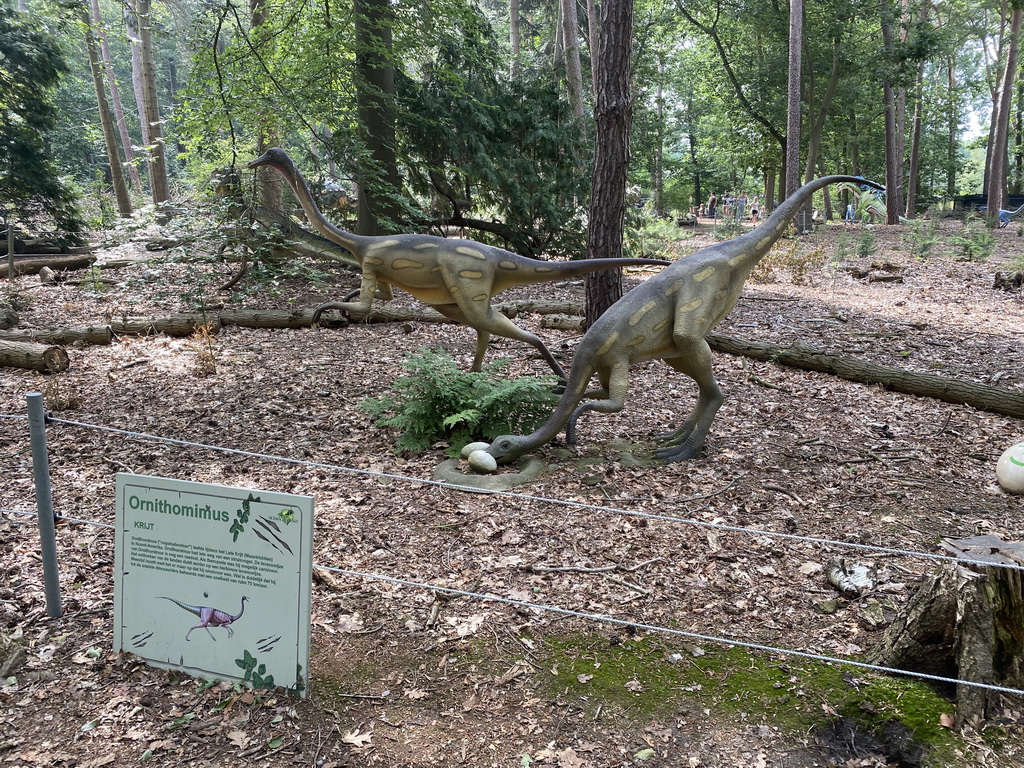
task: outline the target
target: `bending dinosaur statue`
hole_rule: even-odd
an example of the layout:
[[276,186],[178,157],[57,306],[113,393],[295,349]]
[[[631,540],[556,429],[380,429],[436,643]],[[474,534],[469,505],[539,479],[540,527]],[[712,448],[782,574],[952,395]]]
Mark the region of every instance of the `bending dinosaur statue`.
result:
[[[713,375],[712,354],[705,337],[737,303],[743,284],[757,262],[769,251],[813,192],[829,184],[848,181],[880,186],[848,176],[830,176],[810,181],[777,207],[761,225],[731,240],[709,246],[683,258],[628,292],[589,327],[578,346],[564,393],[548,421],[530,436],[498,436],[486,450],[499,465],[508,463],[552,440],[565,425],[567,442],[574,443],[576,419],[586,410],[614,413],[623,409],[628,391],[629,365],[658,358],[695,380],[699,388],[697,403],[680,428],[660,437],[667,442],[655,454],[667,462],[689,459],[699,454],[724,396]],[[599,377],[600,389],[586,391],[593,374]]]
[[241,608],[237,615],[233,615],[222,610],[206,606],[195,606],[187,604],[170,597],[160,596],[159,600],[164,599],[172,602],[189,612],[194,614],[200,618],[200,623],[193,627],[186,633],[185,640],[189,641],[189,636],[194,629],[201,628],[206,629],[211,638],[216,640],[209,627],[223,627],[227,628],[229,638],[234,634],[230,625],[239,619],[244,613],[244,605],[248,599],[245,595],[241,599]]
[[566,280],[604,269],[640,265],[664,265],[669,262],[651,259],[615,258],[560,262],[541,261],[473,241],[414,234],[360,236],[338,228],[326,219],[315,203],[304,179],[287,154],[281,148],[274,148],[249,163],[248,167],[270,166],[282,173],[293,188],[312,226],[326,238],[350,251],[361,264],[362,278],[358,301],[328,302],[317,307],[312,318],[316,322],[324,310],[367,312],[374,298],[391,301],[393,285],[402,288],[449,319],[476,329],[478,336],[475,356],[471,369],[479,372],[491,334],[523,341],[537,349],[555,373],[564,381],[566,374],[539,337],[521,328],[491,307],[491,297],[511,287],[546,281]]
[[[1014,218],[1024,212],[1024,204],[1015,210],[1000,209],[999,214],[999,228],[1004,228],[1010,224]],[[983,213],[987,212],[987,206],[979,206],[978,211]]]

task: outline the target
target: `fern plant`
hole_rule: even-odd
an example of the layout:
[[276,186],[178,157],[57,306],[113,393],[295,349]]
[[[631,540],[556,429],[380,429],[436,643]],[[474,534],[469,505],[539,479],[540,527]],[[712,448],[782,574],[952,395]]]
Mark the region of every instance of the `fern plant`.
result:
[[402,430],[396,444],[402,450],[421,451],[440,439],[448,442],[446,453],[454,456],[469,442],[482,439],[490,440],[499,435],[533,431],[549,417],[559,397],[553,391],[555,377],[529,377],[510,379],[500,374],[507,362],[485,363],[483,372],[464,372],[444,349],[422,349],[407,355],[404,364],[404,374],[396,379],[389,391],[380,396],[363,400],[358,407],[374,418],[376,426],[392,427]]

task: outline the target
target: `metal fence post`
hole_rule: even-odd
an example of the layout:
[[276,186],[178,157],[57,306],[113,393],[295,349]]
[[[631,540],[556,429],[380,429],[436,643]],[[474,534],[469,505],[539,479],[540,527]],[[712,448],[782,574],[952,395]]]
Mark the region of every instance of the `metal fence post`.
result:
[[47,610],[48,617],[56,618],[62,615],[52,498],[45,429],[45,419],[43,397],[41,393],[28,393],[26,397],[28,409],[31,449],[42,560]]

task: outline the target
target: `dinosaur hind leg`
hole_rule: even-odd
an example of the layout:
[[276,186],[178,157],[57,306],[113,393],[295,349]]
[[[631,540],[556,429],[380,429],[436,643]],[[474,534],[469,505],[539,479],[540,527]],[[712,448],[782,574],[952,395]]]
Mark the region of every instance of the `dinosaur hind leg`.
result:
[[701,338],[698,343],[692,345],[688,355],[665,359],[666,363],[678,371],[690,377],[697,383],[699,391],[697,403],[680,428],[666,435],[666,445],[655,452],[656,456],[668,462],[687,460],[698,455],[703,448],[708,433],[715,417],[725,398],[713,374],[711,351],[705,340]]
[[580,415],[587,411],[596,411],[604,413],[615,413],[621,411],[624,406],[628,392],[629,364],[628,360],[622,360],[607,368],[603,367],[598,373],[602,389],[588,392],[585,395],[595,399],[588,399],[578,405],[566,423],[566,442],[570,445],[576,445],[576,423]]
[[559,378],[564,382],[567,378],[565,372],[539,337],[518,326],[503,314],[491,308],[481,311],[475,306],[468,313],[464,307],[453,304],[432,306],[445,317],[475,329],[478,335],[477,346],[472,371],[479,371],[491,336],[495,335],[528,343],[538,351]]

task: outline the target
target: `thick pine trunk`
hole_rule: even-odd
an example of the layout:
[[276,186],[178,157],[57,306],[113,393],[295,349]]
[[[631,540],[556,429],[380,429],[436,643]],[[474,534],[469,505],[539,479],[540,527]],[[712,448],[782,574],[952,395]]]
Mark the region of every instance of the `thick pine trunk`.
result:
[[[600,36],[600,56],[595,112],[595,147],[592,191],[589,209],[588,238],[588,258],[618,257],[622,255],[624,233],[626,185],[630,154],[629,134],[632,121],[632,102],[630,98],[630,86],[632,51],[633,0],[603,3]],[[586,293],[586,320],[588,327],[622,296],[621,269],[609,269],[587,275],[585,279]]]

